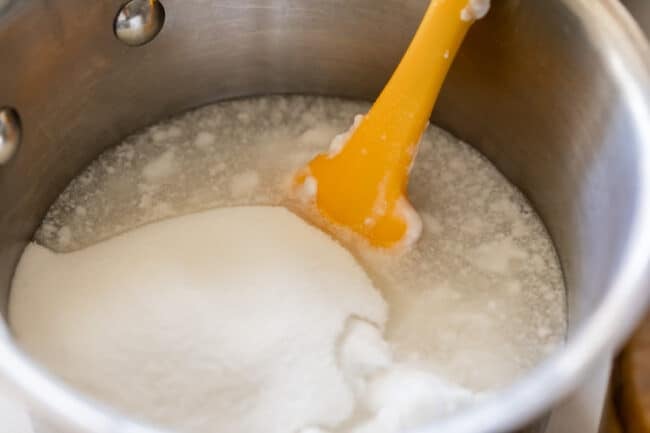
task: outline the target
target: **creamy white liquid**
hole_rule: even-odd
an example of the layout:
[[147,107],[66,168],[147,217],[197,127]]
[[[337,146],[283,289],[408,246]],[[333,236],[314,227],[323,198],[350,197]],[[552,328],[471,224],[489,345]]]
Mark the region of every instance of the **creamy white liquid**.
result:
[[[425,223],[422,237],[413,249],[400,257],[357,246],[354,252],[390,308],[383,335],[391,354],[391,363],[411,369],[384,376],[370,396],[385,396],[373,401],[358,397],[354,414],[341,424],[322,426],[331,430],[363,428],[359,420],[368,419],[368,413],[383,406],[401,390],[410,390],[403,395],[422,395],[420,402],[436,400],[428,393],[440,379],[445,392],[462,386],[461,394],[483,393],[507,385],[536,364],[562,341],[566,327],[564,286],[554,251],[542,224],[521,194],[472,148],[433,126],[424,136],[411,179],[409,197]],[[286,201],[288,177],[316,153],[327,149],[333,137],[349,127],[355,114],[367,111],[366,103],[307,97],[272,97],[228,102],[193,111],[151,128],[105,153],[72,183],[49,212],[35,240],[56,252],[74,251],[151,222],[212,208],[241,205],[279,205]],[[47,358],[55,355],[42,348],[26,345],[28,351],[75,385],[110,402],[111,397],[97,385],[89,386]],[[161,420],[154,404],[129,409],[148,419]],[[19,327],[12,320],[19,342],[38,332],[28,324]],[[196,407],[182,407],[172,415],[180,418],[183,412],[202,419]],[[453,404],[445,411],[437,404],[426,411],[441,415],[457,408]],[[215,425],[196,423],[190,431],[217,429]],[[10,303],[10,319],[15,317],[15,292]],[[164,365],[164,359],[151,357],[152,366]],[[203,408],[208,414],[212,409],[207,402]],[[68,308],[80,308],[73,301]]]

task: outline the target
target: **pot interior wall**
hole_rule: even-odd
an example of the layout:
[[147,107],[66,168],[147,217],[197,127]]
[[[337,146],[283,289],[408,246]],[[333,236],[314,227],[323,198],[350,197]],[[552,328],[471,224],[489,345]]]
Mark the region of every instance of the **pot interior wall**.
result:
[[645,0],[622,0],[622,2],[628,9],[637,21],[646,34],[646,35],[650,36],[650,4]]
[[[0,105],[15,106],[22,118],[24,141],[17,156],[0,170],[0,307],[6,312],[9,282],[20,254],[50,204],[77,173],[103,150],[137,129],[187,109],[220,99],[268,93],[306,93],[373,99],[386,81],[412,35],[428,0],[221,0],[209,1],[163,0],[167,17],[165,28],[151,44],[131,49],[114,38],[111,25],[121,0],[82,2],[54,0],[14,2],[0,22]],[[627,243],[630,220],[635,211],[638,145],[626,104],[599,51],[561,0],[497,0],[489,17],[475,26],[457,59],[432,120],[479,148],[527,195],[544,220],[556,244],[568,284],[571,326],[577,325],[600,301]]]

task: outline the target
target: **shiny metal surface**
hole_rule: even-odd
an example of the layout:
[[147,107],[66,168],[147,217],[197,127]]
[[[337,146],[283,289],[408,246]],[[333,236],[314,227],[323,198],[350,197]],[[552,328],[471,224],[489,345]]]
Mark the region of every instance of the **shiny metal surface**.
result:
[[646,34],[646,35],[650,37],[650,1],[646,0],[621,0],[623,4],[627,7],[630,12],[638,22]]
[[0,13],[7,9],[12,1],[13,0],[0,0]]
[[0,166],[10,161],[18,149],[21,139],[21,127],[19,115],[13,108],[5,107],[0,109]]
[[114,28],[116,37],[129,46],[138,46],[143,45],[151,41],[162,29],[165,18],[164,8],[159,0],[131,0],[120,9],[115,21]]
[[[497,0],[490,15],[475,26],[455,62],[432,120],[473,144],[528,196],[549,228],[560,256],[569,292],[570,335],[566,346],[520,382],[461,414],[424,428],[422,432],[470,433],[511,431],[546,412],[580,383],[596,360],[610,356],[636,323],[650,297],[650,59],[647,40],[616,0]],[[133,50],[117,40],[111,31],[111,22],[122,2],[115,0],[82,1],[78,0],[25,0],[15,3],[0,20],[0,92],[3,102],[18,109],[26,132],[19,154],[0,170],[0,305],[6,313],[9,282],[20,254],[46,210],[69,181],[101,151],[129,133],[175,113],[219,99],[266,93],[307,93],[373,99],[390,74],[417,25],[428,0],[165,0],[166,29],[142,49]],[[9,331],[0,327],[0,374],[28,399],[35,413],[74,432],[141,432],[153,431],[82,398],[31,363],[13,344]]]

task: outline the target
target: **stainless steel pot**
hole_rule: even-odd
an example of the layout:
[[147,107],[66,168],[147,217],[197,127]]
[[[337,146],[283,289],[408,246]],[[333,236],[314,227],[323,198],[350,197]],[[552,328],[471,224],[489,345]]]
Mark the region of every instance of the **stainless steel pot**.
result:
[[[479,148],[528,196],[547,225],[558,249],[568,288],[570,333],[566,346],[528,376],[477,407],[425,428],[422,432],[502,432],[514,429],[545,413],[579,384],[595,362],[611,356],[642,314],[650,293],[650,50],[642,34],[615,0],[495,0],[491,15],[474,27],[454,66],[432,120]],[[0,167],[0,307],[6,312],[8,289],[16,262],[45,212],[64,186],[102,150],[143,126],[186,109],[220,99],[267,93],[310,93],[373,99],[389,75],[409,40],[428,1],[419,0],[164,0],[166,23],[154,40],[140,47],[127,46],[114,36],[114,22],[122,0],[21,0],[5,5],[0,19],[0,107],[13,107],[0,118],[5,145],[17,143],[21,130],[22,142]],[[70,390],[33,363],[14,346],[9,329],[0,324],[0,375],[20,393],[36,414],[73,431],[126,433],[155,431],[104,409]]]
[[643,0],[622,0],[622,3],[627,7],[630,12],[635,18],[643,30],[645,31],[646,35],[650,35],[650,2]]

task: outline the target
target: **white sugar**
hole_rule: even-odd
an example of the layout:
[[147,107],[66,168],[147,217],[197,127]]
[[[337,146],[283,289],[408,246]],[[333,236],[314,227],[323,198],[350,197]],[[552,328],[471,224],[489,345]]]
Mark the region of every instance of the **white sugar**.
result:
[[[387,316],[386,302],[350,253],[328,236],[280,207],[236,207],[204,212],[155,223],[73,253],[56,254],[34,243],[27,248],[19,265],[13,285],[11,320],[18,341],[34,356],[81,389],[136,416],[145,413],[151,420],[185,431],[289,433],[313,424],[334,427],[350,421],[352,433],[385,423],[386,413],[391,417],[383,431],[395,433],[438,415],[448,413],[474,398],[473,394],[441,379],[422,368],[394,363],[390,346],[382,335]],[[354,421],[353,415],[360,406],[367,415],[362,421]],[[199,421],[187,416],[187,409],[202,412]]]
[[[507,182],[489,162],[469,146],[432,125],[423,136],[409,186],[409,199],[423,220],[422,233],[415,247],[400,257],[355,245],[350,246],[390,309],[386,322],[369,316],[360,324],[348,316],[340,324],[338,345],[324,344],[312,350],[338,365],[345,385],[335,391],[286,372],[284,351],[304,361],[314,354],[298,354],[285,346],[246,346],[253,340],[264,342],[265,326],[246,327],[251,340],[241,345],[224,335],[225,348],[250,354],[249,371],[238,368],[248,357],[240,354],[229,361],[217,354],[212,332],[240,331],[246,323],[256,324],[257,303],[229,304],[242,320],[223,326],[211,303],[224,292],[188,283],[186,274],[164,279],[166,267],[151,259],[150,280],[129,291],[123,283],[109,296],[83,296],[65,287],[55,294],[66,302],[47,302],[48,292],[21,306],[23,316],[44,317],[38,321],[13,321],[20,290],[14,287],[10,301],[11,322],[17,337],[34,342],[25,348],[71,384],[143,418],[185,426],[188,432],[223,431],[238,433],[234,422],[255,424],[259,417],[218,417],[260,394],[273,395],[275,387],[287,381],[298,390],[337,394],[337,413],[324,413],[334,408],[323,402],[321,411],[303,406],[286,409],[285,420],[294,420],[302,412],[320,416],[295,422],[287,432],[388,432],[469,405],[479,394],[503,387],[527,372],[563,341],[566,326],[564,285],[553,247],[542,224],[520,192]],[[51,250],[72,254],[55,255],[37,246],[29,249],[34,255],[61,263],[121,239],[119,234],[163,219],[225,206],[286,204],[288,176],[319,152],[326,152],[336,134],[348,130],[356,114],[368,111],[367,103],[310,97],[269,97],[227,102],[189,112],[129,138],[101,156],[67,188],[48,213],[35,240]],[[136,325],[108,317],[103,325],[93,327],[93,316],[105,314],[101,301],[120,313],[137,315]],[[220,262],[235,242],[220,241],[200,247]],[[282,298],[266,299],[267,292],[259,288],[259,300],[278,310],[277,317],[268,312],[269,323],[283,318]],[[106,294],[107,288],[89,274],[85,290]],[[121,348],[130,350],[143,363],[125,368]],[[276,381],[257,387],[255,380],[277,366]],[[275,366],[258,365],[262,348],[278,358]],[[265,414],[272,420],[283,411],[269,398]],[[295,265],[284,277],[290,282],[295,271],[320,270],[320,265],[307,268]],[[82,342],[93,349],[87,354],[60,350],[69,346],[80,352]],[[189,382],[205,382],[211,389],[188,387]],[[137,390],[138,401],[129,401],[126,390]],[[187,256],[204,263],[204,255],[187,252]],[[57,333],[57,338],[39,338],[38,333]],[[50,320],[52,331],[35,329]],[[305,310],[319,311],[326,306],[305,305]],[[131,260],[131,252],[123,250],[122,263]],[[100,332],[104,346],[93,339],[94,332]],[[260,220],[253,230],[256,234],[267,222]],[[160,293],[138,290],[161,286]],[[282,241],[268,249],[284,251]],[[209,375],[223,367],[229,374]],[[220,405],[221,397],[237,404]],[[94,365],[103,375],[90,368],[72,367]],[[318,186],[312,184],[306,193],[313,193]]]
[[337,367],[336,342],[350,316],[359,317],[383,327],[386,319],[386,305],[360,266],[344,248],[282,207],[243,207],[209,211],[152,224],[72,254],[55,254],[36,244],[29,246],[18,268],[13,287],[11,321],[18,340],[33,355],[82,389],[135,415],[146,414],[155,421],[186,431],[288,433],[312,423],[336,426],[354,411],[355,399]]

